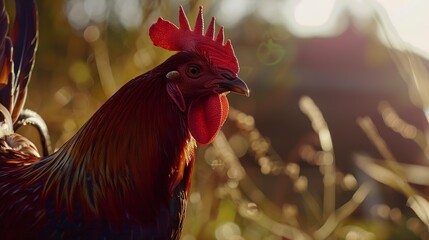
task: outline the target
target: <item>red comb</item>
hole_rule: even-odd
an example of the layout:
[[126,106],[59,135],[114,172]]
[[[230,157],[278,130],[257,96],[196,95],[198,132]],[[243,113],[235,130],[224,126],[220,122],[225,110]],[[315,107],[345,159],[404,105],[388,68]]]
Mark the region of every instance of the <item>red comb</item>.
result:
[[214,40],[215,24],[215,19],[213,16],[205,34],[204,33],[204,22],[203,18],[202,7],[199,8],[199,13],[195,25],[194,30],[191,30],[188,20],[183,10],[182,6],[179,7],[179,19],[180,27],[178,27],[169,21],[162,18],[159,18],[157,22],[152,25],[149,30],[149,34],[155,46],[161,47],[171,51],[189,51],[200,50],[209,56],[212,63],[216,65],[230,70],[234,73],[237,74],[239,70],[238,62],[234,53],[230,39],[224,45],[224,34],[223,27],[221,27],[217,36]]

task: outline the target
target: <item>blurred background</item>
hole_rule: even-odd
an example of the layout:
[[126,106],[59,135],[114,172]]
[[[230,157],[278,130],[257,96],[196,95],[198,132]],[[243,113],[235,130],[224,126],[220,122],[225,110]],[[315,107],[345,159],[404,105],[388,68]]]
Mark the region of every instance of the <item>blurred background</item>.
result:
[[[218,25],[224,25],[226,36],[231,39],[241,68],[240,77],[247,82],[251,90],[251,98],[230,95],[231,111],[227,123],[212,145],[198,149],[194,178],[182,240],[209,239],[225,240],[336,239],[429,239],[429,174],[428,121],[425,115],[429,108],[428,80],[429,34],[429,2],[425,0],[228,0],[210,1],[185,0],[175,1],[141,0],[64,0],[60,1],[38,1],[40,41],[28,96],[27,107],[38,112],[46,121],[50,131],[54,148],[58,148],[73,135],[108,98],[127,81],[161,63],[174,53],[153,46],[148,36],[148,28],[160,16],[177,24],[178,8],[182,4],[192,24],[201,4],[207,20],[216,15]],[[5,1],[13,22],[14,8],[13,1]]]

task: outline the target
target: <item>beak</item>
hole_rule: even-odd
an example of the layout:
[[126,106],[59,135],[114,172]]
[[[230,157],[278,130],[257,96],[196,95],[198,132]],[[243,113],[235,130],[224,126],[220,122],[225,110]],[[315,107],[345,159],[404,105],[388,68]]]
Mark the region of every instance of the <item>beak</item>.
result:
[[237,77],[238,78],[225,79],[227,80],[219,83],[218,82],[219,87],[228,91],[229,91],[242,95],[248,96],[250,95],[250,91],[248,87],[245,82],[241,79]]

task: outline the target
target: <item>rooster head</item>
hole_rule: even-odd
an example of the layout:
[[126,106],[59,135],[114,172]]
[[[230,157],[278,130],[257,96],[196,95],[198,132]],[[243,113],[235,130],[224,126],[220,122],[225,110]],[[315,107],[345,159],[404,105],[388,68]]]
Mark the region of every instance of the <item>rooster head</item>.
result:
[[204,145],[212,142],[226,119],[229,107],[226,95],[230,92],[248,96],[249,90],[246,84],[238,77],[239,67],[230,39],[224,43],[224,32],[222,26],[215,39],[215,18],[213,17],[205,34],[204,33],[204,22],[201,6],[193,31],[182,8],[180,6],[179,13],[180,28],[168,21],[161,18],[150,27],[149,34],[154,44],[165,49],[179,52],[166,61],[170,63],[164,72],[167,83],[166,89],[170,97],[181,111],[187,113],[189,131],[197,142]]

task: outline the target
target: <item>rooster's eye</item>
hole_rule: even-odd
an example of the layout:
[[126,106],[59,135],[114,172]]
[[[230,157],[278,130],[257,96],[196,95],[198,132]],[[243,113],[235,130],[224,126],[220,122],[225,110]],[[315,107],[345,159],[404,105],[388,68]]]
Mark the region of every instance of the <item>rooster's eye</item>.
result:
[[201,71],[199,66],[198,65],[190,64],[192,65],[188,65],[186,69],[186,73],[188,77],[193,78],[197,78],[201,75]]

